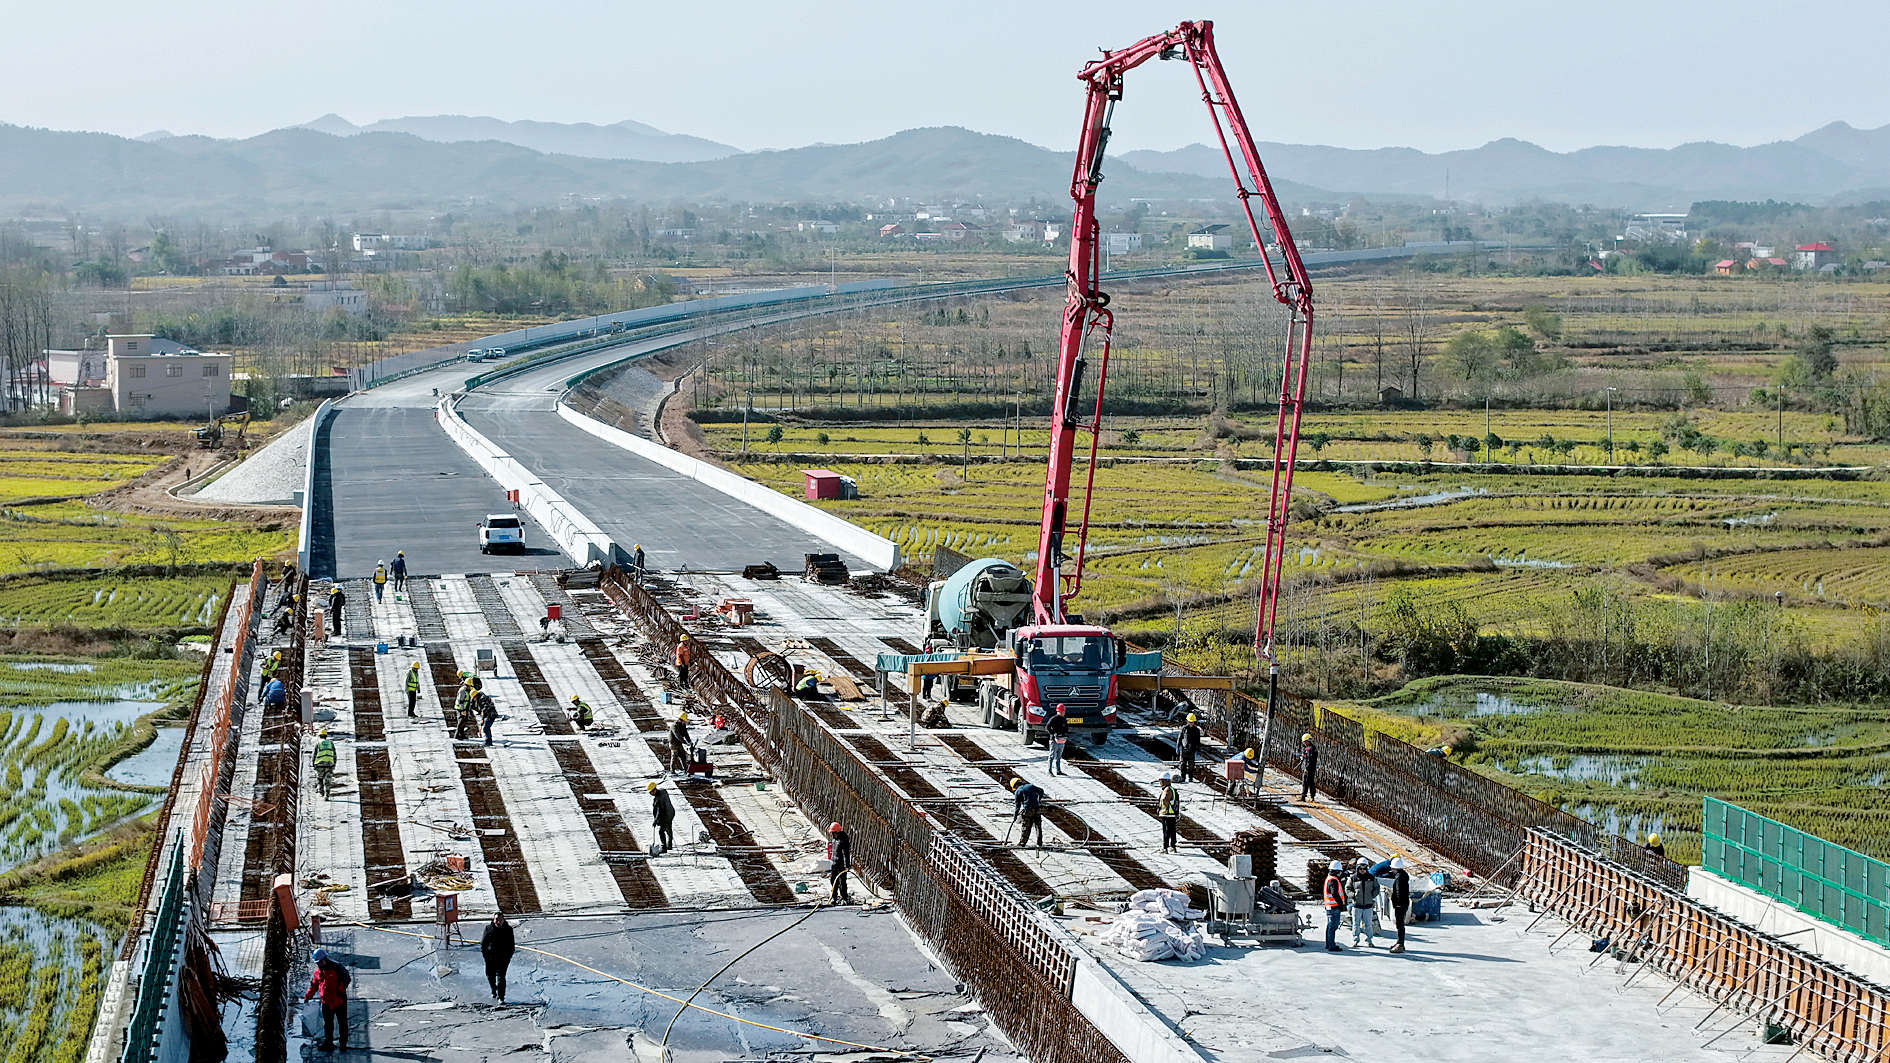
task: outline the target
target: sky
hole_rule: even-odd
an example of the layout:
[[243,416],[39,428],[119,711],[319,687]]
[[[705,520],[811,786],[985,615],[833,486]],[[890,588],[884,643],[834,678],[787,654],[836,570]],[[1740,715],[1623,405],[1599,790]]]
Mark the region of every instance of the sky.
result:
[[[97,0],[78,5],[8,0],[0,39],[0,122],[137,135],[157,129],[240,138],[333,112],[360,124],[392,116],[450,113],[603,124],[626,118],[751,149],[870,140],[916,126],[958,125],[1068,151],[1081,115],[1075,71],[1102,46],[1118,48],[1188,18],[1212,18],[1230,79],[1257,139],[1363,148],[1403,145],[1438,152],[1514,136],[1560,151],[1601,144],[1663,147],[1700,139],[1746,145],[1794,137],[1838,119],[1867,129],[1890,123],[1890,93],[1882,92],[1882,43],[1890,38],[1890,5],[1880,0],[1832,0],[1795,7],[1746,0],[1322,2],[1275,0],[1135,0],[964,2],[733,0],[696,4],[569,0],[525,5],[514,0],[324,0],[320,4]],[[1111,150],[1181,147],[1211,134],[1185,67],[1153,63],[1131,77]]]

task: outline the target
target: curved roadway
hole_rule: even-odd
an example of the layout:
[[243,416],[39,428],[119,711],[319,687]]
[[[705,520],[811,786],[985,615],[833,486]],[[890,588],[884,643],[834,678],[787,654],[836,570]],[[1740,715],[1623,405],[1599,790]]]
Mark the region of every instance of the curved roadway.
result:
[[[818,300],[760,316],[749,313],[705,313],[698,327],[553,362],[494,381],[469,394],[458,406],[466,421],[553,488],[625,548],[641,542],[655,568],[728,570],[764,560],[798,572],[802,553],[835,550],[830,544],[684,476],[582,432],[556,414],[565,381],[579,373],[731,330],[858,308],[861,303]],[[561,568],[572,564],[528,517],[526,554],[494,557],[478,553],[475,527],[485,513],[510,510],[498,485],[445,435],[433,418],[438,397],[458,390],[476,369],[453,362],[342,399],[316,442],[310,574],[358,579],[402,549],[414,574],[466,573]],[[1410,245],[1403,248],[1306,254],[1308,266],[1323,266],[1451,250],[1442,245]],[[875,292],[871,306],[966,294],[915,289]],[[1053,286],[1055,279],[1031,278],[987,290]]]

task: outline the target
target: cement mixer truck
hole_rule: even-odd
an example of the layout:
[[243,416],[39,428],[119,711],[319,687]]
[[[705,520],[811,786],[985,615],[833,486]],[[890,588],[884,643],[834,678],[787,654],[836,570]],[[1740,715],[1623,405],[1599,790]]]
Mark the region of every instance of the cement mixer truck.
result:
[[1057,704],[1063,704],[1072,734],[1083,733],[1099,744],[1117,721],[1118,667],[1125,659],[1124,645],[1104,628],[1077,624],[1028,625],[1033,589],[1028,575],[1000,558],[984,558],[964,564],[944,580],[929,584],[924,637],[939,649],[952,648],[969,655],[1009,659],[1011,666],[998,673],[941,676],[948,696],[975,694],[986,726],[1014,728],[1028,740],[1038,737]]

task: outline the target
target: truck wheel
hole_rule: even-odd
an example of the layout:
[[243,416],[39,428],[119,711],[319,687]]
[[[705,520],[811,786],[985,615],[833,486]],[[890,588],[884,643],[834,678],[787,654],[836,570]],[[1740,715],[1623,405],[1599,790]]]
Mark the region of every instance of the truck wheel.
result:
[[1106,730],[1097,730],[1090,735],[1091,745],[1098,746],[1105,744],[1108,736]]
[[1024,743],[1028,747],[1031,743],[1031,732],[1026,713],[1022,706],[1016,706],[1015,722],[1016,728]]

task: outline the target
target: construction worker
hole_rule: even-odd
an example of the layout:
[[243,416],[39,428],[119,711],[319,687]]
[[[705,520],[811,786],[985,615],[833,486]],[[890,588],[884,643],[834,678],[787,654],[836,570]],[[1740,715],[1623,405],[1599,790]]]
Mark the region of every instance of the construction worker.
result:
[[1201,747],[1202,734],[1197,714],[1190,712],[1186,718],[1186,722],[1180,733],[1178,742],[1180,778],[1183,782],[1193,777],[1195,767],[1195,759]]
[[388,580],[388,571],[385,562],[381,560],[377,560],[372,579],[376,601],[382,601],[385,586]]
[[266,712],[282,713],[286,710],[287,692],[286,687],[280,678],[272,678],[264,685],[261,695],[261,702]]
[[1066,705],[1059,703],[1054,706],[1053,714],[1047,721],[1045,726],[1048,751],[1048,760],[1047,769],[1050,774],[1057,775],[1065,774],[1062,769],[1063,759],[1067,744],[1069,729]]
[[505,1002],[507,970],[516,950],[515,936],[513,927],[501,912],[495,914],[484,930],[480,945],[492,998],[501,1003]]
[[798,697],[811,697],[819,695],[818,686],[822,677],[820,673],[813,671],[808,671],[795,683],[794,694]]
[[260,667],[260,676],[265,684],[272,678],[282,665],[282,652],[278,649],[265,658]]
[[484,737],[484,745],[488,747],[492,744],[493,727],[499,715],[494,700],[484,690],[478,690],[473,697],[474,707],[478,710]]
[[317,1048],[324,1052],[334,1051],[337,1047],[334,1035],[334,1026],[340,1025],[339,1049],[346,1053],[348,1041],[348,988],[352,978],[345,968],[330,957],[324,948],[316,948],[313,953],[315,965],[304,1000],[315,998],[319,993],[322,1019],[323,1037]]
[[641,544],[635,544],[633,549],[632,566],[634,571],[639,575],[643,573],[646,567],[646,562],[644,550]]
[[470,724],[473,718],[473,700],[479,692],[476,679],[462,672],[462,682],[456,693],[454,704],[454,732],[456,738],[468,739],[472,737]]
[[1172,778],[1165,772],[1160,781],[1160,791],[1158,797],[1157,815],[1161,826],[1162,836],[1161,852],[1178,852],[1177,839],[1178,824],[1181,808],[1178,792],[1174,787]]
[[1376,920],[1376,903],[1379,891],[1379,883],[1369,869],[1369,861],[1363,857],[1358,857],[1348,886],[1352,923],[1352,946],[1357,947],[1362,934],[1367,948],[1375,944]]
[[343,621],[342,616],[346,601],[346,596],[338,584],[337,584],[330,587],[328,606],[331,622],[333,636],[339,638],[342,634]]
[[298,575],[296,562],[292,560],[283,564],[281,574],[281,592],[278,601],[278,606],[289,601],[294,593]]
[[573,694],[570,699],[573,720],[577,728],[582,731],[588,731],[594,720],[594,714],[592,708],[580,696]]
[[652,796],[652,809],[654,826],[657,832],[658,848],[654,851],[664,853],[673,849],[673,837],[672,826],[675,813],[675,809],[667,791],[661,788],[658,781],[652,779],[645,788]]
[[407,563],[404,556],[404,551],[397,551],[397,555],[391,566],[391,572],[396,592],[404,591],[407,577]]
[[410,666],[404,680],[407,703],[407,714],[409,718],[417,718],[417,701],[421,687],[421,666],[419,661],[413,661]]
[[1664,845],[1658,832],[1650,833],[1644,846],[1646,852],[1656,857],[1664,859],[1665,855]]
[[1410,879],[1402,857],[1398,856],[1373,866],[1370,870],[1373,875],[1389,878],[1388,893],[1396,931],[1396,941],[1388,951],[1392,953],[1404,953],[1405,949],[1405,925],[1409,907],[1410,891]]
[[1249,747],[1243,751],[1240,758],[1243,770],[1243,782],[1248,792],[1257,794],[1263,777],[1263,765],[1255,748]]
[[285,600],[279,603],[276,614],[276,619],[274,631],[275,636],[279,638],[288,634],[294,626],[294,620],[295,606],[300,602],[300,594],[290,596],[285,596]]
[[1332,860],[1323,885],[1323,900],[1326,916],[1326,951],[1338,952],[1343,950],[1337,943],[1336,937],[1346,904],[1345,889],[1341,879],[1344,872],[1344,864],[1338,860]]
[[1310,733],[1303,733],[1301,743],[1301,801],[1317,801],[1317,770],[1318,750]]
[[679,641],[675,650],[674,660],[678,670],[678,679],[679,685],[686,689],[690,687],[689,674],[689,666],[694,657],[694,648],[688,636],[684,635]]
[[1021,815],[1023,826],[1018,845],[1027,845],[1034,828],[1039,846],[1044,845],[1041,821],[1041,805],[1045,792],[1033,783],[1014,777],[1009,785],[1014,792],[1014,819]]
[[319,739],[313,751],[312,764],[315,770],[319,789],[325,800],[329,797],[333,774],[337,761],[337,750],[334,742],[330,739],[328,730],[324,728],[319,733]]
[[829,849],[830,905],[851,904],[847,876],[851,862],[851,836],[837,821],[830,824],[829,832],[830,838]]
[[688,751],[691,744],[688,726],[689,714],[685,711],[679,713],[677,718],[672,723],[669,730],[669,741],[670,747],[669,768],[673,773],[685,771],[689,762]]

